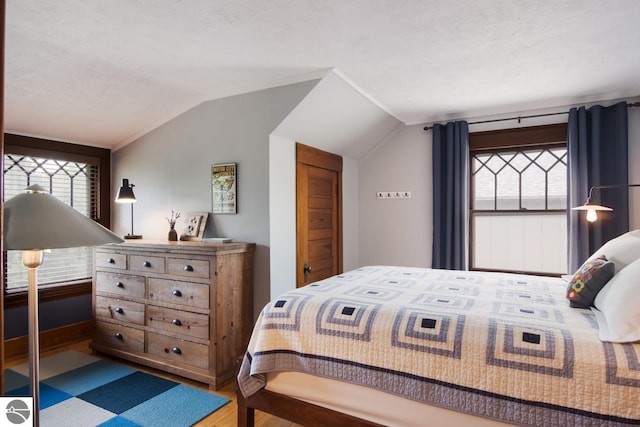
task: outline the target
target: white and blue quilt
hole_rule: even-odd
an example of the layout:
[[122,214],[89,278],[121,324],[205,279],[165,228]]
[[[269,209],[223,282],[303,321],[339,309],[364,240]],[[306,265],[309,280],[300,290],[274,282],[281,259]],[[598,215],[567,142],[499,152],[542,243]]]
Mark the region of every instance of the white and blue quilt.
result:
[[428,404],[522,425],[623,425],[640,423],[640,344],[614,344],[598,340],[598,327],[591,310],[570,308],[565,298],[566,284],[563,279],[500,273],[468,272],[385,266],[369,266],[339,275],[281,295],[265,307],[255,327],[238,379],[241,391],[247,397],[265,386],[265,373],[277,371],[295,371],[366,386]]

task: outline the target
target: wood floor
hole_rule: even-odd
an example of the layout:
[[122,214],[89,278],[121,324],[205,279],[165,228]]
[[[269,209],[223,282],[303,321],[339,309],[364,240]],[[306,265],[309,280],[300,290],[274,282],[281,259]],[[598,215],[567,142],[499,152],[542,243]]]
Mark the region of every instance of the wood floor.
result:
[[[198,423],[194,426],[201,427],[233,427],[237,426],[237,404],[234,384],[231,383],[214,392],[214,393],[231,399],[231,402]],[[208,391],[208,385],[197,382],[181,377],[169,374],[102,354],[97,354],[99,357],[143,371],[197,388]],[[256,410],[255,421],[255,427],[299,427],[298,425],[282,419],[257,411]],[[88,340],[46,352],[42,352],[41,357],[45,357],[62,351],[73,350],[89,354],[94,354]],[[28,361],[26,359],[20,359],[4,363],[6,369]]]

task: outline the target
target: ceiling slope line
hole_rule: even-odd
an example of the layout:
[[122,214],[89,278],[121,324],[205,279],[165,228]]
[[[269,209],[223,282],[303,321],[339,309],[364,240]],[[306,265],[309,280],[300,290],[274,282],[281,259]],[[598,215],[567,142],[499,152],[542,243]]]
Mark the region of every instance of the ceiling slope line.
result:
[[402,123],[405,123],[400,118],[384,105],[378,101],[372,96],[359,86],[352,80],[339,70],[337,68],[333,68],[331,71],[343,80],[347,84],[350,86],[357,92],[366,99],[388,114],[396,119]]

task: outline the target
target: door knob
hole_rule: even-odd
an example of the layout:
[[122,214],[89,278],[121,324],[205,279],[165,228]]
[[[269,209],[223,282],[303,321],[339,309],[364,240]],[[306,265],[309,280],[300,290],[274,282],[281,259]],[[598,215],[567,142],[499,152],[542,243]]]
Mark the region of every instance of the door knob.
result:
[[307,282],[308,280],[308,276],[312,271],[312,267],[305,263],[303,268],[304,276],[304,282]]

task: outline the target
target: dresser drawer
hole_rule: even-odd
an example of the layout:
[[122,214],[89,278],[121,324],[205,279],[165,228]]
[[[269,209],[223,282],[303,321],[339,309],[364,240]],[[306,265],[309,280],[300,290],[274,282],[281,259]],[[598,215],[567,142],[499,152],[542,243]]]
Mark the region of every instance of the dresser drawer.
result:
[[209,348],[208,346],[159,334],[148,332],[147,337],[147,350],[148,354],[160,357],[181,364],[194,366],[203,369],[209,369]]
[[210,276],[210,264],[208,260],[199,260],[175,258],[168,258],[168,273],[174,275],[189,277],[202,278],[208,279]]
[[96,274],[96,282],[95,284],[97,293],[105,293],[138,298],[144,298],[146,294],[145,283],[145,278],[141,276],[130,275],[99,271]]
[[96,267],[103,267],[123,270],[127,270],[127,264],[126,262],[127,258],[125,254],[114,253],[110,252],[102,252],[96,251],[95,256],[95,263]]
[[141,325],[144,325],[145,317],[145,305],[141,303],[100,296],[96,296],[96,317],[109,319]]
[[149,305],[147,308],[147,325],[154,328],[183,335],[190,337],[209,340],[209,316],[207,315]]
[[155,278],[149,278],[148,287],[148,299],[155,302],[177,304],[205,309],[209,309],[209,285],[189,282],[178,281]]
[[120,325],[97,321],[95,325],[94,335],[94,339],[98,342],[112,347],[129,351],[144,352],[144,331]]
[[106,293],[118,295],[125,297],[144,298],[146,293],[143,276],[135,276],[128,274],[109,273],[105,271],[96,271],[96,293]]
[[129,269],[132,271],[146,272],[159,273],[165,273],[165,257],[157,257],[141,255],[131,255],[129,261]]

